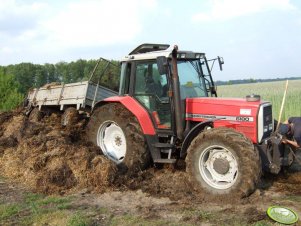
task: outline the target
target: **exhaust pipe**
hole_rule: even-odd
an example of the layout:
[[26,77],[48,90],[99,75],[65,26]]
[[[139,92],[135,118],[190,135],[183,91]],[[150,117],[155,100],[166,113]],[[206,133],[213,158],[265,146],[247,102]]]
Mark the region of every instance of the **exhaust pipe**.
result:
[[176,44],[172,52],[172,82],[173,86],[172,87],[174,103],[175,115],[176,129],[177,137],[182,140],[183,138],[183,124],[182,115],[181,102],[180,89],[180,85],[178,73],[177,62],[177,57],[178,47]]

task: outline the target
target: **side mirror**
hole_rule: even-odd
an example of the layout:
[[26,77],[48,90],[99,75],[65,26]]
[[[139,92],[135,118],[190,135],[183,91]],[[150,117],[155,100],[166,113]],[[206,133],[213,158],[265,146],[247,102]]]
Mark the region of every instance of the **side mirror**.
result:
[[218,56],[218,60],[220,69],[222,71],[223,70],[222,66],[224,63],[224,62],[223,58]]
[[167,73],[167,58],[164,56],[159,56],[161,57],[157,57],[156,61],[157,60],[158,71],[160,75],[168,74]]

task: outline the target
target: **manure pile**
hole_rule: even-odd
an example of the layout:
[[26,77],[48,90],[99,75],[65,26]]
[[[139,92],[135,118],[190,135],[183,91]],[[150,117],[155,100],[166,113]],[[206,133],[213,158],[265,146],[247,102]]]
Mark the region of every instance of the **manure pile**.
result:
[[8,112],[0,114],[0,171],[2,176],[19,181],[30,187],[32,190],[49,194],[52,193],[64,193],[68,191],[85,189],[97,191],[101,192],[107,189],[113,181],[116,174],[116,166],[100,154],[100,149],[85,141],[84,130],[85,121],[83,120],[71,127],[61,127],[61,114],[57,112],[44,117],[39,121],[29,119],[20,111],[17,110],[13,112]]

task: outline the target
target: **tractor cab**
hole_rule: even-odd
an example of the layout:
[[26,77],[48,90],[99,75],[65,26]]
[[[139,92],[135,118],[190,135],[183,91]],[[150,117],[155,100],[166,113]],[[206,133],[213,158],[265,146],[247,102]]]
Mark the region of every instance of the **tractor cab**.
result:
[[[181,123],[184,127],[185,104],[187,98],[206,97],[217,96],[209,65],[204,53],[197,53],[189,51],[178,51],[174,57],[173,54],[174,48],[169,45],[143,44],[138,47],[122,60],[122,67],[120,91],[120,95],[129,94],[138,100],[147,110],[151,116],[157,129],[176,130],[175,119],[175,115],[178,111],[180,107],[181,117]],[[172,78],[175,73],[174,70],[177,70],[179,80],[175,83]],[[223,62],[219,58],[220,68]],[[176,64],[173,63],[173,58],[176,58]],[[179,97],[179,103],[174,102]],[[178,89],[173,89],[178,86]],[[176,97],[178,93],[180,96]]]

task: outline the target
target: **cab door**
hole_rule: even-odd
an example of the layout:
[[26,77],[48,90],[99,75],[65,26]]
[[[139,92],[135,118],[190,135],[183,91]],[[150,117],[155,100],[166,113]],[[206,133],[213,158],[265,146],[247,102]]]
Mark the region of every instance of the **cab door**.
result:
[[167,74],[160,75],[158,71],[158,67],[156,61],[142,61],[140,62],[135,62],[133,69],[133,77],[134,75],[133,84],[133,96],[147,109],[150,114],[157,129],[165,129],[167,130],[172,128],[172,123],[170,98],[167,96],[169,84]]

